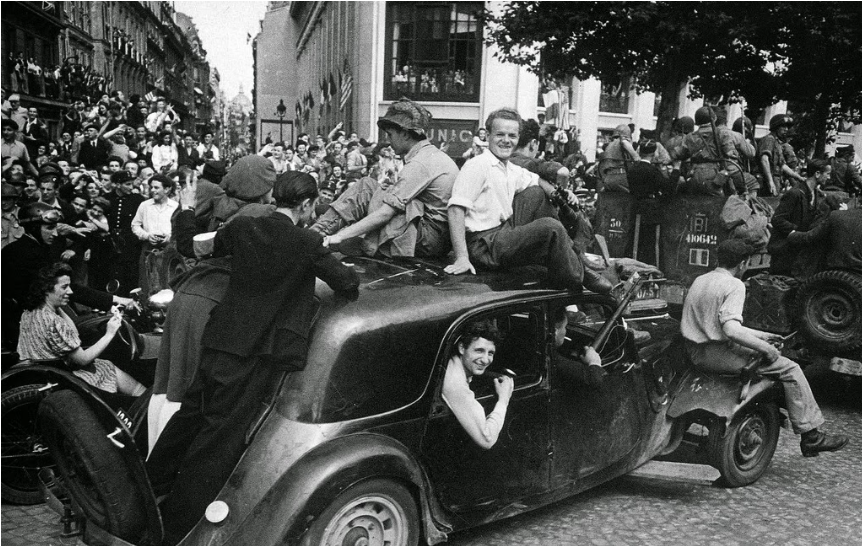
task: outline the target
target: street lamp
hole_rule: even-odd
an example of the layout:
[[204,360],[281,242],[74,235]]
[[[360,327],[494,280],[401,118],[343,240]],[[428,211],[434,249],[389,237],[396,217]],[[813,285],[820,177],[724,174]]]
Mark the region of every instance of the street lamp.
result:
[[283,120],[286,114],[287,108],[284,103],[283,99],[279,99],[281,100],[276,108],[276,114],[280,120],[279,129],[279,142],[283,142]]

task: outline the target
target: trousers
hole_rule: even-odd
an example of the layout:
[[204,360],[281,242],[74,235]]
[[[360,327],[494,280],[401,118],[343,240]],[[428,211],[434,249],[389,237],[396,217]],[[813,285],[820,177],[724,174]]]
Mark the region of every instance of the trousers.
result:
[[169,492],[160,507],[163,519],[165,536],[163,545],[176,545],[195,525],[226,482],[245,450],[245,435],[272,393],[283,370],[257,357],[242,357],[205,348],[200,371],[184,396],[180,410],[173,415],[152,450],[146,464],[151,483],[156,494]]
[[467,234],[468,254],[471,262],[487,269],[498,269],[526,265],[542,265],[548,268],[548,279],[552,286],[562,289],[581,289],[583,280],[584,268],[582,260],[573,248],[573,243],[560,221],[555,210],[540,187],[532,186],[518,193],[513,200],[513,215],[499,227]]
[[[776,379],[783,385],[786,408],[795,434],[801,434],[817,428],[824,423],[824,418],[803,372],[797,363],[783,356],[774,362],[757,368],[756,372],[760,375]],[[760,353],[731,341],[724,342],[710,342],[697,344],[690,342],[686,344],[689,355],[694,365],[703,370],[719,373],[735,373],[750,363],[752,358],[758,358]]]

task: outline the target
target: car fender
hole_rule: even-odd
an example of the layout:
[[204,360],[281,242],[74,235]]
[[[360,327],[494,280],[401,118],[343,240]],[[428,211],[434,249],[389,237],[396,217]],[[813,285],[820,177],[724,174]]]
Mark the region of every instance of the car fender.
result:
[[405,446],[391,437],[373,433],[359,433],[340,437],[325,443],[307,453],[275,481],[253,512],[253,516],[243,521],[224,541],[230,544],[299,544],[305,532],[314,520],[336,496],[351,486],[370,478],[385,478],[400,482],[415,494],[422,520],[424,534],[431,544],[445,540],[446,534],[435,525],[428,496],[429,484],[421,465]]
[[672,401],[668,409],[667,416],[674,419],[694,411],[705,411],[729,422],[745,407],[753,401],[774,396],[774,389],[778,385],[775,380],[761,376],[755,377],[746,391],[739,375],[724,375],[702,372],[691,368],[686,373],[676,390]]

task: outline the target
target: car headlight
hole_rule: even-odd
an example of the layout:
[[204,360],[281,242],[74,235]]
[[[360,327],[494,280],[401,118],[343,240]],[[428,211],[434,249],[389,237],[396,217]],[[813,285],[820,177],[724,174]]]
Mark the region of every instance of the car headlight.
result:
[[224,501],[216,500],[209,504],[205,512],[205,519],[211,523],[216,524],[223,522],[229,514],[229,507]]

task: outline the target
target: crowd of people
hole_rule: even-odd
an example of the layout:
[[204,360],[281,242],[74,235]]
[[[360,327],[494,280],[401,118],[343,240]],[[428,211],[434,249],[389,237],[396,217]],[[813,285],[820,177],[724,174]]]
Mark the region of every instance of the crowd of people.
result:
[[[113,325],[95,350],[84,349],[62,308],[70,299],[105,310],[139,286],[147,295],[165,286],[163,257],[169,247],[195,267],[171,284],[175,296],[169,309],[148,412],[149,472],[156,493],[167,494],[163,514],[168,544],[180,540],[203,513],[242,455],[244,433],[255,413],[251,408],[266,399],[280,372],[303,368],[315,276],[349,299],[358,297],[356,273],[333,258],[331,251],[379,257],[413,257],[446,261],[445,273],[454,275],[540,264],[548,269],[547,284],[553,288],[610,292],[612,283],[587,265],[584,255],[592,239],[590,221],[578,208],[572,182],[590,184],[584,158],[576,146],[563,146],[557,132],[506,107],[492,112],[474,140],[469,159],[461,166],[428,139],[431,115],[421,104],[405,99],[393,102],[378,123],[387,143],[370,142],[339,124],[327,135],[300,134],[294,143],[273,142],[227,166],[209,131],[196,135],[178,130],[181,119],[164,98],[148,101],[114,92],[104,96],[93,109],[80,102],[65,117],[61,141],[44,147],[37,108],[22,109],[14,93],[3,107],[3,300],[23,316],[18,349],[24,357],[49,353],[77,368],[94,363],[116,330]],[[782,185],[785,177],[825,182],[829,162],[810,160],[805,178],[770,151],[755,152],[749,129],[737,135],[709,108],[677,123],[677,133],[662,146],[646,133],[634,144],[628,126],[620,126],[594,166],[600,191],[627,191],[636,195],[673,194],[683,188],[695,193],[755,195],[765,185]],[[85,380],[97,387],[138,393],[140,388],[103,363]],[[803,449],[809,453],[842,447],[815,434],[820,418],[799,426],[797,432],[811,432]],[[490,448],[498,427],[475,412],[470,417],[478,443]],[[476,350],[473,339],[462,342],[462,354],[449,368],[464,367],[464,377],[477,373],[467,361]],[[466,390],[446,392],[468,415],[471,406]],[[114,297],[103,293],[107,279],[119,279],[121,290]],[[774,177],[752,175],[759,157]],[[773,352],[742,337],[740,343],[774,358]],[[782,137],[777,122],[774,136],[759,143],[764,150]],[[512,383],[502,378],[498,392],[507,400]],[[13,322],[5,315],[4,342],[19,337],[5,327]],[[487,366],[492,334],[479,359]],[[595,353],[584,364],[601,366]],[[505,420],[504,404],[492,421]],[[736,266],[731,258],[722,267]]]

